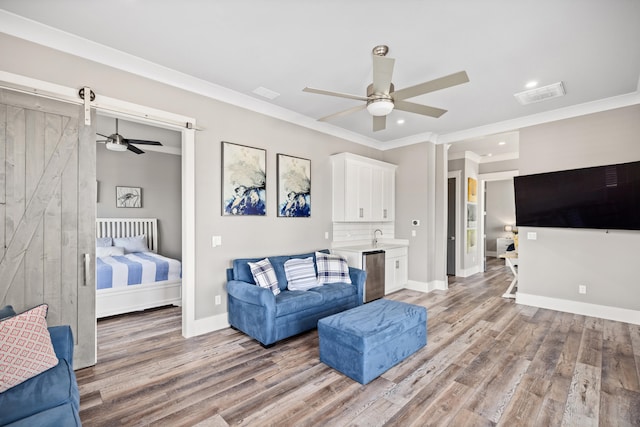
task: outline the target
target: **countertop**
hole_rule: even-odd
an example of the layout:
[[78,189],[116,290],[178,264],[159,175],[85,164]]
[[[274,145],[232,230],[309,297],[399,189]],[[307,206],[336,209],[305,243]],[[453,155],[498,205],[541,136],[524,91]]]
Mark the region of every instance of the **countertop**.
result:
[[407,240],[397,239],[385,239],[387,240],[380,239],[375,247],[371,241],[365,242],[361,241],[347,242],[334,242],[332,245],[332,250],[339,250],[359,252],[364,252],[378,250],[389,250],[399,248],[408,247],[409,245]]

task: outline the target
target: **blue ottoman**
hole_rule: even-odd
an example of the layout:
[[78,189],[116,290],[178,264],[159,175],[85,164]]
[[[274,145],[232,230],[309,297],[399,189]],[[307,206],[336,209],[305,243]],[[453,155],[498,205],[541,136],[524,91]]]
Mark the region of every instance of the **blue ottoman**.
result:
[[423,307],[391,300],[382,299],[318,320],[318,330],[321,361],[362,384],[366,384],[426,345],[426,328],[427,310]]

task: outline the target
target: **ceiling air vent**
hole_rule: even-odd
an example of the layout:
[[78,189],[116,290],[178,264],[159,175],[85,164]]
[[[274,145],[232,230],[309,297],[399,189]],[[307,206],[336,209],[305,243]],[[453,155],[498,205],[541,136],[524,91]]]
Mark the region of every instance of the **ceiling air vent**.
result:
[[558,82],[553,84],[521,92],[514,94],[519,103],[523,105],[544,101],[553,98],[562,96],[566,93],[562,82]]

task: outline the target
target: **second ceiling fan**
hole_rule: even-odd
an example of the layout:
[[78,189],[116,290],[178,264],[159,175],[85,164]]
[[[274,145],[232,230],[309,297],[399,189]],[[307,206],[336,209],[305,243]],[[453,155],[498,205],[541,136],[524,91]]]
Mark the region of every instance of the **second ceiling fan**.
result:
[[366,97],[306,87],[302,91],[363,101],[367,103],[318,119],[320,121],[326,121],[352,113],[366,108],[373,117],[373,132],[386,129],[386,116],[395,109],[437,118],[444,114],[447,110],[414,103],[406,101],[407,99],[468,82],[470,82],[466,72],[462,71],[433,80],[395,91],[394,85],[391,81],[395,59],[386,57],[389,49],[386,45],[380,45],[373,48],[372,52],[373,66],[373,83],[368,86]]
[[163,146],[160,142],[156,141],[129,139],[125,138],[118,133],[118,120],[116,117],[115,122],[116,129],[114,134],[109,136],[98,133],[97,134],[107,139],[104,140],[99,140],[96,142],[105,142],[106,148],[112,151],[131,151],[137,154],[142,154],[146,152],[130,144]]

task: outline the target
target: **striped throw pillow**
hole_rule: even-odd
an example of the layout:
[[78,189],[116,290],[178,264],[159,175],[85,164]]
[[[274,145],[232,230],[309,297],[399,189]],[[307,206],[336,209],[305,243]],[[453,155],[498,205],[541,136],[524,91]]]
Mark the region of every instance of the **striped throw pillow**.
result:
[[318,280],[319,284],[340,283],[352,284],[349,274],[349,270],[347,262],[345,258],[339,255],[328,254],[320,252],[315,252],[318,271]]
[[316,276],[314,265],[313,257],[306,258],[296,258],[287,260],[284,264],[285,273],[288,283],[288,290],[294,290],[304,291],[319,286]]
[[268,258],[262,260],[254,263],[248,262],[251,272],[256,283],[261,287],[270,289],[274,295],[278,295],[280,292],[276,275],[274,270]]

